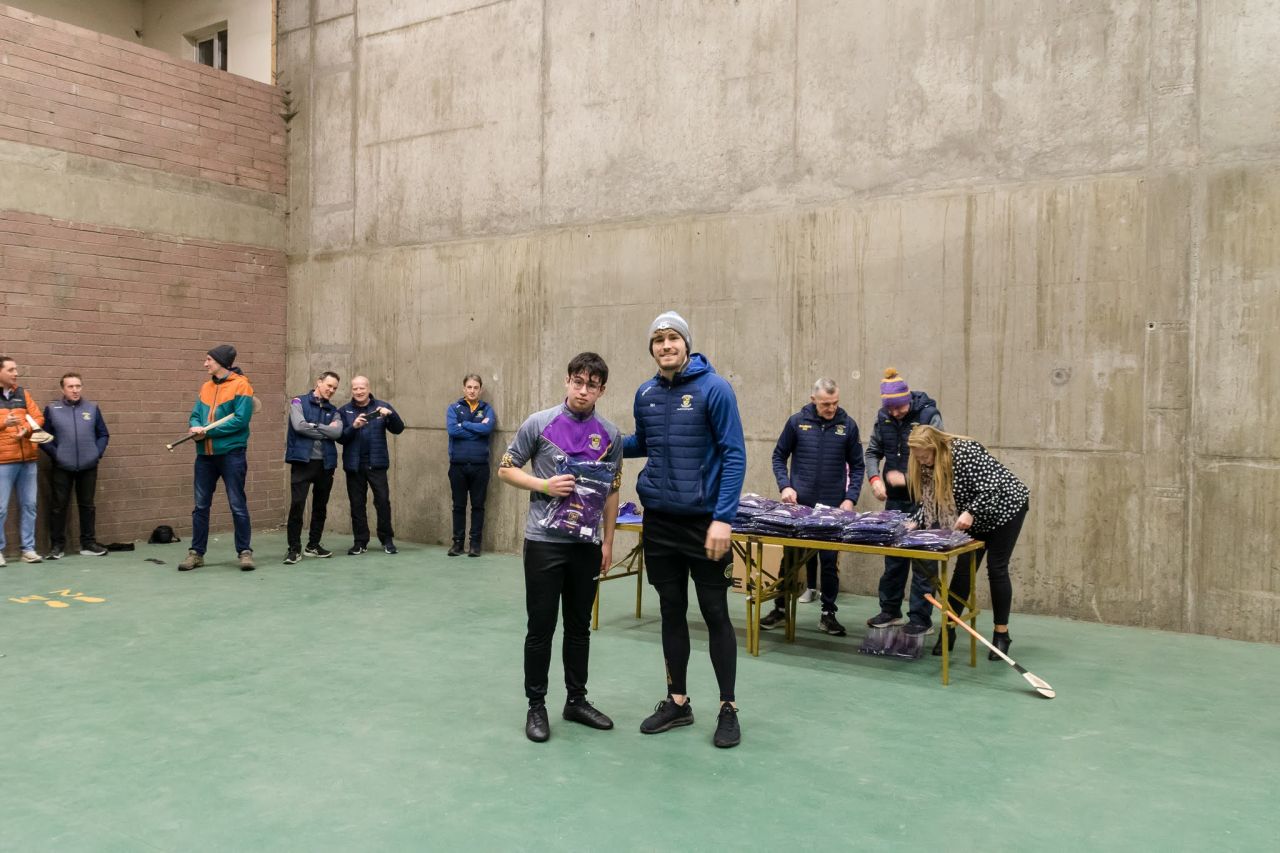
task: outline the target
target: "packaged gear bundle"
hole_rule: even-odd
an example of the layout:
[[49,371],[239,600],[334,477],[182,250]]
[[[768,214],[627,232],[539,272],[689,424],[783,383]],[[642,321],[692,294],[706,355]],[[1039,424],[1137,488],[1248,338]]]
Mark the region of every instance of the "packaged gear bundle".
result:
[[603,541],[603,522],[604,506],[611,490],[616,471],[616,465],[610,462],[588,461],[573,461],[562,458],[557,461],[557,475],[569,474],[575,478],[574,489],[568,496],[552,498],[546,517],[539,522],[544,527],[564,533],[576,539],[599,544]]

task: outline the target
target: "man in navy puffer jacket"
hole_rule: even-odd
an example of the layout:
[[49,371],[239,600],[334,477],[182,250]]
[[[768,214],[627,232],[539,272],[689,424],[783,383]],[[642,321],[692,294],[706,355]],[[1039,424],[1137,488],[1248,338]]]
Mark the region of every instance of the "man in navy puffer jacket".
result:
[[405,430],[404,421],[389,403],[376,398],[371,394],[369,380],[364,376],[355,376],[351,383],[352,399],[339,410],[344,428],[338,442],[343,445],[342,462],[345,473],[354,543],[347,553],[352,556],[365,553],[370,539],[367,515],[368,491],[372,489],[377,521],[376,532],[386,554],[399,553],[394,541],[388,477],[389,459],[387,432],[397,436]]
[[727,591],[731,583],[730,524],[737,510],[746,464],[743,430],[733,389],[700,353],[692,353],[689,325],[674,311],[657,316],[649,331],[649,352],[658,364],[658,375],[641,385],[634,399],[635,433],[624,440],[624,456],[648,458],[637,480],[637,491],[643,506],[643,555],[649,581],[658,592],[661,607],[663,647],[668,677],[668,695],[641,725],[641,733],[654,734],[694,722],[685,684],[690,647],[687,614],[689,580],[692,576],[702,616],[708,627],[711,659],[720,691],[719,719],[713,742],[718,747],[734,747],[741,741],[734,693],[736,678],[736,641],[727,608]]
[[[789,418],[780,435],[773,453],[773,470],[783,502],[812,506],[819,504],[852,510],[860,494],[864,464],[858,425],[839,405],[839,389],[834,381],[820,377],[814,384],[809,404]],[[824,549],[807,562],[808,588],[801,601],[812,601],[819,561],[822,569],[820,630],[835,636],[843,636],[847,633],[835,617],[838,586],[837,552]],[[775,598],[775,610],[761,620],[761,627],[767,629],[787,623],[784,598]]]

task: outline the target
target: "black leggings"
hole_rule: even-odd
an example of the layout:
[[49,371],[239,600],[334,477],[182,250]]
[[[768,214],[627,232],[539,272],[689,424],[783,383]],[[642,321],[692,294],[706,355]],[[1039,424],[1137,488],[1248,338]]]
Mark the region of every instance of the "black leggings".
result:
[[[659,596],[662,621],[662,638],[670,694],[683,695],[687,694],[686,680],[690,649],[690,639],[687,619],[689,583],[686,579],[653,584]],[[720,702],[731,702],[735,700],[736,667],[736,639],[727,604],[727,588],[720,586],[709,586],[694,583],[701,613],[709,632],[710,656],[720,692]]]
[[958,558],[955,572],[950,583],[951,595],[967,601],[970,591],[970,560],[976,559],[980,568],[984,553],[987,557],[987,572],[990,584],[994,625],[1008,625],[1012,598],[1012,587],[1008,569],[1011,557],[1029,508],[1029,503],[999,529],[983,535],[973,534],[974,538],[983,541],[986,547],[982,550],[965,554]]

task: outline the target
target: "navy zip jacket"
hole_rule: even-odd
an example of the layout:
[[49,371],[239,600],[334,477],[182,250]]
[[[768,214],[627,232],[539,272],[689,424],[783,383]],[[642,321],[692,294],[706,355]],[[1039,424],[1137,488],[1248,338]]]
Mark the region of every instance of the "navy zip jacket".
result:
[[448,454],[450,462],[469,463],[487,463],[489,459],[490,439],[496,425],[496,416],[492,408],[487,402],[480,400],[475,411],[471,409],[464,397],[447,407],[445,419],[448,436]]
[[[864,462],[858,427],[855,421],[841,408],[837,408],[835,415],[830,421],[819,418],[815,404],[810,403],[788,419],[778,439],[772,456],[774,474],[780,491],[789,487],[796,491],[798,503],[809,506],[819,503],[835,507],[845,500],[856,502],[861,490]],[[790,458],[790,473],[786,466]]]
[[[294,429],[292,420],[287,420],[287,433],[285,461],[289,463],[306,463],[311,460],[315,442],[320,440],[324,470],[334,470],[337,464],[337,450],[333,440],[320,439],[301,434]],[[304,420],[310,424],[327,425],[333,422],[338,410],[330,401],[319,398],[312,392],[307,392],[292,399],[300,403]]]
[[668,381],[659,374],[639,387],[634,402],[635,433],[624,439],[624,457],[647,457],[648,461],[637,480],[637,491],[644,508],[679,515],[711,515],[713,520],[731,523],[736,514],[746,467],[745,441],[735,395],[729,383],[717,374],[702,354],[692,354],[684,370]]
[[[365,406],[359,406],[351,399],[339,409],[343,425],[342,436],[337,440],[343,445],[342,458],[343,467],[347,472],[360,470],[362,456],[366,456],[369,467],[373,469],[387,469],[390,464],[386,433],[401,434],[405,427],[403,420],[390,404],[371,396]],[[352,425],[359,414],[371,412],[379,407],[385,407],[392,410],[393,414],[368,421],[363,428],[357,429]]]
[[[910,409],[900,422],[892,416],[885,407],[880,409],[865,453],[866,471],[868,480],[891,470],[907,473],[909,454],[908,437],[915,424],[926,424],[942,430],[942,418],[935,402],[926,392],[912,391],[910,397]],[[911,500],[906,486],[892,486],[885,482],[888,500]]]
[[99,408],[96,404],[83,398],[75,403],[69,402],[64,398],[59,403],[47,405],[44,411],[44,430],[53,436],[53,440],[40,445],[41,449],[48,453],[59,468],[76,472],[96,468],[105,452],[109,441],[109,433]]

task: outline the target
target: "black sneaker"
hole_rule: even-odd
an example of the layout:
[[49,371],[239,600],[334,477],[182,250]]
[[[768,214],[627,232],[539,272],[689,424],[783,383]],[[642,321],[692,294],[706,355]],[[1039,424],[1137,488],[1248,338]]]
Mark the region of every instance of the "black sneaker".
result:
[[644,734],[651,734],[665,732],[675,727],[691,725],[694,721],[691,703],[687,696],[684,705],[678,704],[669,696],[657,704],[653,713],[642,722],[639,730]]
[[45,560],[57,560],[62,558],[66,555],[62,546],[53,546],[44,557]]
[[317,544],[313,545],[309,544],[304,548],[303,553],[306,557],[327,558],[332,557],[332,551],[326,549],[321,545]]
[[819,629],[830,635],[837,636],[846,636],[846,630],[838,621],[833,613],[824,613],[821,617],[819,623]]
[[939,633],[939,637],[934,646],[931,653],[934,656],[941,656],[943,651],[943,643],[946,642],[948,651],[953,650],[955,645],[955,628],[948,626],[945,630]]
[[585,699],[567,702],[563,710],[563,716],[565,720],[577,722],[592,728],[600,730],[609,730],[614,727],[614,723],[608,716],[601,712]]
[[786,611],[780,608],[776,608],[760,619],[760,627],[765,630],[770,630],[774,628],[786,625],[788,621]]
[[360,555],[366,553],[367,549],[366,546],[359,544],[355,544],[347,550],[347,555],[352,556]]
[[388,540],[383,543],[383,549],[385,554],[393,555],[398,553],[398,549],[392,540]]
[[911,622],[902,629],[904,634],[910,636],[924,636],[930,632],[932,626],[921,623],[915,622]]
[[302,558],[300,553],[296,550],[289,550],[286,555],[282,563],[286,565],[291,565],[299,563]]
[[530,741],[541,743],[548,740],[550,736],[550,728],[548,715],[545,705],[540,704],[529,708],[526,723],[526,735]]
[[471,541],[468,553],[468,557],[476,558],[481,556],[482,552],[480,543],[477,541]]
[[455,539],[451,541],[451,546],[447,554],[450,557],[459,556],[464,553],[464,542],[460,539]]
[[713,744],[719,748],[729,748],[737,746],[740,742],[741,738],[740,728],[737,717],[737,709],[727,702],[722,704],[719,714],[716,730],[713,737]]
[[866,621],[867,626],[873,628],[886,628],[901,624],[902,620],[901,616],[896,616],[887,612],[882,612]]
[[104,556],[108,554],[108,549],[96,542],[92,542],[82,546],[79,552],[80,556]]

